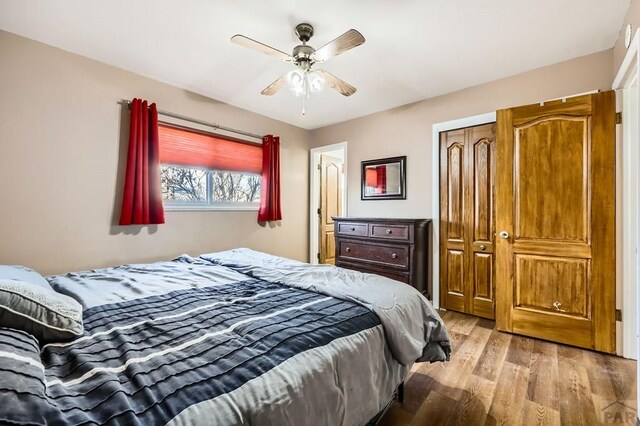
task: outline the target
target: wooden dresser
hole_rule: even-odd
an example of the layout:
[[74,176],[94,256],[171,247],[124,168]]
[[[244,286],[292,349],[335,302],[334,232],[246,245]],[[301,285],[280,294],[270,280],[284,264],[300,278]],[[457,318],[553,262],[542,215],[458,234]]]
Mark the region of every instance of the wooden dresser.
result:
[[412,285],[430,299],[430,293],[428,283],[428,273],[429,219],[356,218],[352,217],[333,217],[335,233],[336,266],[382,275]]

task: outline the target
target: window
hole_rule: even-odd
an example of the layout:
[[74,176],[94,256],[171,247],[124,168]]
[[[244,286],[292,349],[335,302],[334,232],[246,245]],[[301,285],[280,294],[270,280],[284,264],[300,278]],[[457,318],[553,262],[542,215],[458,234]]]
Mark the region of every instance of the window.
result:
[[164,203],[169,209],[225,208],[254,209],[259,208],[262,159],[262,149],[260,145],[185,128],[160,124],[159,131],[162,191]]

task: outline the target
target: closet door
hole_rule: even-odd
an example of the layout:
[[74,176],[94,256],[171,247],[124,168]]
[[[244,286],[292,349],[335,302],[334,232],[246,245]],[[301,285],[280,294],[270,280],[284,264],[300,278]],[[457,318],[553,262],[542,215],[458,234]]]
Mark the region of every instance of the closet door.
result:
[[441,304],[444,308],[492,319],[494,318],[495,283],[494,254],[495,223],[494,202],[495,159],[495,123],[440,133],[440,167],[441,221],[440,225],[441,249],[440,274]]
[[615,104],[613,91],[498,111],[498,173],[497,228],[500,233],[497,243],[497,268],[498,288],[497,329],[607,352],[615,352]]

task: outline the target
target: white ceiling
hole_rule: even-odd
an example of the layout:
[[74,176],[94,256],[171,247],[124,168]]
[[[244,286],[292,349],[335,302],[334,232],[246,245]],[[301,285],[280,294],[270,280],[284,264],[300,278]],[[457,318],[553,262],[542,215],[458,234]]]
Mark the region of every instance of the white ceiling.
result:
[[[267,116],[308,129],[321,127],[610,48],[614,44],[631,0],[357,0],[345,1],[275,0],[271,1],[223,0],[1,0],[0,5],[0,28]],[[315,28],[315,35],[309,44],[318,48],[352,27],[359,30],[367,40],[364,44],[325,63],[322,67],[358,88],[357,93],[347,99],[331,89],[311,96],[306,116],[301,116],[301,100],[285,89],[271,97],[260,95],[260,91],[294,66],[229,42],[230,37],[239,33],[289,53],[298,42],[293,29],[299,22],[310,22]]]

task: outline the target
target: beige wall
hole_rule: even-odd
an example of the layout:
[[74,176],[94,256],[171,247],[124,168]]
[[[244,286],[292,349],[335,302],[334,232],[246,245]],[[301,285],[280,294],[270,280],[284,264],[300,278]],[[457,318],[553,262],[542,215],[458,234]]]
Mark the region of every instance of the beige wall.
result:
[[[591,90],[609,88],[612,80],[613,50],[603,52],[310,132],[91,60],[8,33],[0,31],[0,57],[4,66],[0,67],[0,263],[20,263],[50,273],[169,258],[184,252],[192,254],[241,246],[246,246],[305,261],[308,249],[308,147],[349,141],[349,215],[430,217],[432,209],[432,124],[491,111],[498,109]],[[158,226],[122,228],[114,225],[119,215],[120,195],[128,123],[126,113],[117,101],[139,96],[156,102],[161,108],[261,134],[272,133],[282,136],[283,222],[277,227],[262,227],[256,223],[256,212],[166,212],[167,224]],[[408,155],[407,201],[360,201],[359,164],[363,160],[398,155]]]
[[[313,147],[348,141],[348,210],[350,216],[397,217],[432,217],[432,199],[434,184],[432,173],[433,163],[432,124],[490,112],[498,109],[536,102],[579,93],[595,89],[610,89],[612,82],[612,68],[613,54],[612,49],[532,71],[515,76],[393,109],[313,131],[312,140]],[[360,161],[401,155],[407,155],[407,200],[400,200],[360,201]]]
[[[133,262],[167,259],[182,253],[196,254],[241,246],[250,247],[306,261],[308,250],[308,131],[252,113],[73,54],[14,35],[0,31],[0,200],[0,264],[25,264],[47,274]],[[167,212],[165,225],[145,227],[119,227],[114,225],[119,217],[122,171],[127,140],[128,120],[117,100],[139,97],[156,102],[161,108],[259,134],[273,133],[281,136],[282,198],[283,222],[274,228],[259,226],[256,221],[257,212]]]
[[631,2],[617,40],[614,46],[614,59],[613,63],[614,77],[622,62],[626,53],[627,49],[624,44],[625,38],[625,33],[627,25],[631,22],[632,28],[632,37],[640,27],[640,0],[631,0]]

